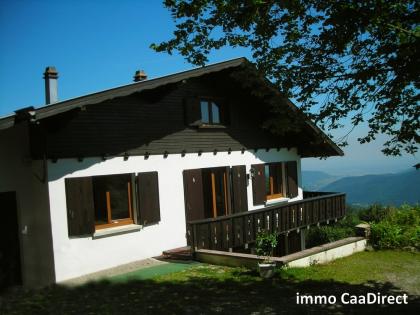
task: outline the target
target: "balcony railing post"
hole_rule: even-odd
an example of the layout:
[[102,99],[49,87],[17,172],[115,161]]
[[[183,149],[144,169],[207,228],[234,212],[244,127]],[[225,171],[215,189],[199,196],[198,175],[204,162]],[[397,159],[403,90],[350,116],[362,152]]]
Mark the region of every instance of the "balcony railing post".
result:
[[263,229],[280,234],[285,232],[285,246],[288,245],[288,232],[295,230],[301,230],[308,227],[312,224],[318,224],[321,222],[336,220],[345,215],[345,194],[332,194],[311,193],[310,198],[284,204],[272,206],[248,212],[233,214],[216,218],[193,221],[187,223],[187,238],[193,252],[200,248],[211,249],[227,250],[231,251],[235,248],[245,245],[245,249],[249,243],[255,242],[255,238],[259,230]]

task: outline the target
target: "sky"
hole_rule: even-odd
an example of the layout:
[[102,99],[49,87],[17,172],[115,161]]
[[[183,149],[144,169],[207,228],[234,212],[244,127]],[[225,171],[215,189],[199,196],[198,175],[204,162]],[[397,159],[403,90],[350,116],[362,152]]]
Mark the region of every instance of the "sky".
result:
[[[152,42],[157,43],[170,39],[175,26],[169,11],[163,6],[161,1],[133,0],[108,1],[90,0],[62,0],[58,1],[40,0],[0,0],[0,117],[10,114],[17,109],[30,106],[41,107],[45,104],[44,83],[42,76],[46,66],[55,66],[59,73],[58,90],[59,99],[63,100],[130,83],[136,70],[143,69],[152,78],[194,68],[180,56],[154,52],[149,47]],[[303,159],[301,167],[305,170],[318,170],[337,175],[353,175],[393,173],[410,169],[415,164],[420,162],[419,156],[406,155],[396,158],[386,157],[379,151],[386,138],[381,136],[375,143],[364,145],[357,144],[356,138],[366,132],[366,128],[362,127],[355,130],[349,137],[350,146],[344,148],[345,156],[325,159]],[[252,59],[248,49],[225,48],[211,54],[209,58],[210,64],[242,56]],[[338,137],[342,136],[344,131],[339,131],[332,134]]]

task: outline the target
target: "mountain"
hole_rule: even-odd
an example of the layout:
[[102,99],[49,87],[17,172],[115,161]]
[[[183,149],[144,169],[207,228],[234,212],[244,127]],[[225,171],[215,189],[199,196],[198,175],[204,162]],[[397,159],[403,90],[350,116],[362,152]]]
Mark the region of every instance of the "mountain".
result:
[[404,203],[414,204],[420,202],[420,170],[411,170],[409,171],[393,174],[371,175],[352,177],[344,177],[326,185],[320,189],[320,191],[343,192],[347,193],[347,203],[352,204],[366,205],[376,203],[380,203],[386,205],[400,205]]
[[341,177],[337,176],[331,175],[330,174],[320,171],[302,171],[302,178],[304,190],[311,191],[317,191],[321,188],[335,181]]

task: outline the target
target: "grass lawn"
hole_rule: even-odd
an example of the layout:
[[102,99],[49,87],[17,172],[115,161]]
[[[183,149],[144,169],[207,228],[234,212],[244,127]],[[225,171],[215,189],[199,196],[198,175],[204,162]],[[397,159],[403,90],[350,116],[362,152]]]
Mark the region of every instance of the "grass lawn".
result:
[[[136,276],[111,278],[106,281],[94,282],[78,287],[53,286],[35,291],[10,291],[0,297],[0,314],[190,314],[268,314],[291,313],[334,313],[397,312],[414,313],[420,309],[420,253],[413,253],[394,251],[380,251],[376,252],[362,252],[326,265],[313,266],[308,268],[293,268],[279,271],[275,278],[268,280],[261,279],[255,272],[240,268],[232,268],[201,264],[179,271],[150,278],[142,278],[139,272]],[[339,304],[331,305],[296,305],[296,293],[318,295],[336,295],[338,302],[340,295],[345,292],[357,295],[364,295],[369,292],[379,292],[383,295],[396,295],[405,292],[409,294],[409,304],[400,306],[360,305],[352,306]]]

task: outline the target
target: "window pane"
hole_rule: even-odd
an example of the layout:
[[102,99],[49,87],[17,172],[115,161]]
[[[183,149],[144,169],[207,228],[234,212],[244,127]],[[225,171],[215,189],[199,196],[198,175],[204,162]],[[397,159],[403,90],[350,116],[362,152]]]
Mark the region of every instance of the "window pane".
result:
[[224,171],[219,169],[215,169],[213,173],[214,174],[215,186],[215,192],[214,190],[216,204],[216,208],[217,216],[222,216],[227,214],[225,200],[225,190],[224,179],[225,173]]
[[273,178],[273,193],[276,194],[282,194],[282,168],[281,164],[274,164],[276,165],[272,165],[272,169],[271,170]]
[[213,102],[211,103],[212,107],[212,123],[216,124],[220,124],[220,112],[219,105]]
[[207,123],[207,125],[210,121],[209,116],[209,109],[208,102],[206,101],[202,101],[200,102],[201,110],[201,119],[202,123]]
[[205,210],[205,214],[206,218],[212,218],[216,216],[222,216],[227,214],[226,201],[226,197],[225,192],[227,188],[225,184],[227,179],[225,181],[226,171],[224,167],[222,168],[211,168],[203,169],[202,177],[203,179],[203,195]]
[[107,212],[106,193],[106,189],[104,185],[105,183],[102,176],[98,177],[94,177],[93,180],[94,203],[95,211],[95,223],[96,225],[107,224],[108,222]]
[[274,164],[267,164],[265,165],[266,187],[266,192],[267,196],[271,196],[278,197],[273,195],[279,195],[281,196],[283,191],[282,188],[283,183],[282,182],[282,164],[280,163],[276,163]]
[[270,178],[269,165],[266,164],[265,167],[265,181],[266,191],[266,195],[271,195]]
[[[108,219],[113,220],[125,219],[130,217],[128,202],[128,185],[131,180],[131,176],[127,174],[120,175],[98,176],[93,178],[93,185],[95,200],[95,220],[96,224],[101,224],[108,223]],[[107,193],[109,194],[111,218],[108,218],[108,212]]]

